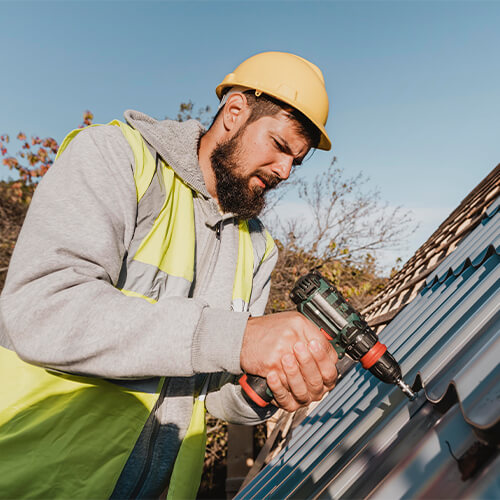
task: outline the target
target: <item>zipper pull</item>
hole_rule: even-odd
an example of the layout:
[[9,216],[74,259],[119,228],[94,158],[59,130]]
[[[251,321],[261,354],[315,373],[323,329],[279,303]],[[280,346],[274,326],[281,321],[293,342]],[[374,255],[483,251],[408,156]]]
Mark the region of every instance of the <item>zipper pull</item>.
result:
[[216,231],[216,237],[220,242],[221,228],[222,221],[221,221],[217,223],[215,231]]

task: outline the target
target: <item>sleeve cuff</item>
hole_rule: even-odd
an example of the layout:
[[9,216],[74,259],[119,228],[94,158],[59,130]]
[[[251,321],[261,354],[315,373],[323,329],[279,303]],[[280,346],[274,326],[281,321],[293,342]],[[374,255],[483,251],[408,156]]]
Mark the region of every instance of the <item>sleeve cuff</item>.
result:
[[241,373],[240,356],[243,338],[249,314],[210,308],[206,307],[203,311],[193,339],[192,362],[196,372],[203,373],[209,373],[225,371],[235,374]]

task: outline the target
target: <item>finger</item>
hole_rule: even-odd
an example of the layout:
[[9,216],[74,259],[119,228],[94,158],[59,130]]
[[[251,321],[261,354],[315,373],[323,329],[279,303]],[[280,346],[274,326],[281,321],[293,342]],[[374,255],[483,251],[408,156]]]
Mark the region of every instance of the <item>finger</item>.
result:
[[335,386],[337,378],[336,362],[339,360],[337,354],[330,344],[326,350],[320,343],[314,340],[309,343],[309,349],[312,355],[315,360],[322,377],[323,383],[328,390],[330,390]]
[[315,341],[319,342],[322,347],[327,350],[330,345],[329,338],[332,338],[328,335],[328,339],[324,332],[324,330],[319,329],[316,325],[309,320],[307,320],[307,326],[304,331],[305,338],[306,338],[308,343]]
[[291,412],[295,411],[299,406],[292,396],[290,392],[285,388],[281,382],[280,378],[276,372],[270,372],[266,379],[267,383],[273,394],[276,405],[277,406]]
[[307,405],[311,400],[308,387],[301,372],[295,356],[292,354],[285,354],[281,360],[284,372],[285,372],[291,393],[295,400],[301,405]]
[[299,342],[295,344],[294,349],[295,355],[298,362],[299,368],[305,382],[306,382],[310,395],[313,400],[319,400],[323,394],[324,390],[324,383],[322,375],[317,364],[310,351],[304,343]]

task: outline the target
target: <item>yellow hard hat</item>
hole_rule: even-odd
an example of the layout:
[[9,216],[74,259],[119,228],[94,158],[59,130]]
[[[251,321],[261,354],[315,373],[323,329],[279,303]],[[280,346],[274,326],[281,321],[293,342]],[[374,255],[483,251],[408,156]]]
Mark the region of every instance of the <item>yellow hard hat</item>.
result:
[[302,113],[320,130],[321,137],[318,145],[318,149],[331,150],[331,142],[326,132],[325,127],[328,118],[329,104],[323,76],[321,70],[315,65],[303,58],[290,53],[278,52],[264,52],[253,56],[244,61],[217,86],[216,91],[217,96],[221,99],[224,89],[236,86],[251,89],[267,94],[288,104]]

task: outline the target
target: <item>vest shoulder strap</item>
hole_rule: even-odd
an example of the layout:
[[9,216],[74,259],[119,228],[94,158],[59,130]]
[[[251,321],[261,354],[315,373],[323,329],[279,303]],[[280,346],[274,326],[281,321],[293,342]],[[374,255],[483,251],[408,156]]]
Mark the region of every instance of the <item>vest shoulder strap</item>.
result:
[[[134,158],[134,179],[136,187],[137,201],[139,202],[146,192],[154,176],[156,169],[156,162],[155,158],[151,153],[147,145],[139,132],[127,124],[118,120],[113,120],[106,125],[118,126],[126,139],[132,150]],[[81,132],[91,127],[103,126],[100,124],[94,124],[87,127],[71,131],[64,139],[59,148],[56,159],[65,151],[71,141]]]

